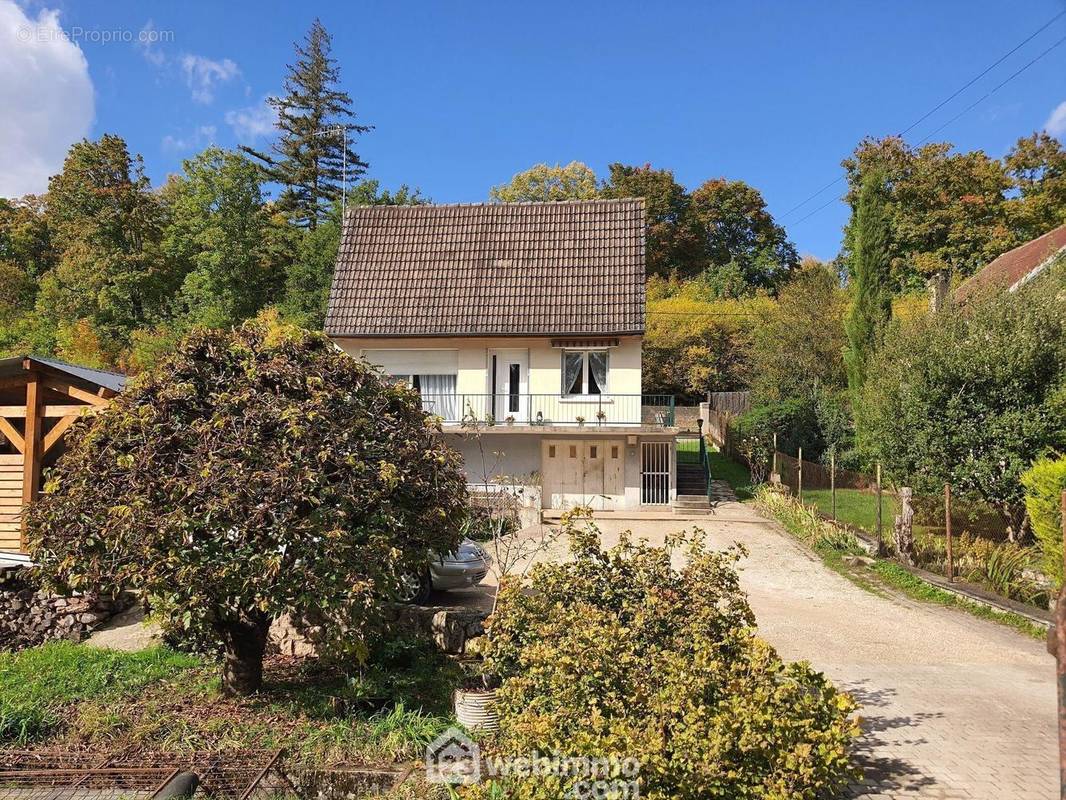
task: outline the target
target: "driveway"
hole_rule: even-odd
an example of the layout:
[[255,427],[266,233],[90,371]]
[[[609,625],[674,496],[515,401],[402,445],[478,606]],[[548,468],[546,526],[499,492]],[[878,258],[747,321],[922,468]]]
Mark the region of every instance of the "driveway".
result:
[[[995,800],[1044,800],[1058,795],[1054,661],[1042,644],[1005,628],[952,609],[870,594],[824,566],[777,526],[742,504],[725,502],[701,525],[714,548],[741,541],[751,553],[742,564],[742,578],[762,634],[788,660],[808,660],[861,702],[864,734],[858,746],[858,759],[867,775],[863,785],[852,787],[851,796],[886,798],[925,798]],[[665,535],[693,522],[597,520],[608,546],[627,528],[657,544]],[[542,557],[563,557],[563,548],[558,547]]]

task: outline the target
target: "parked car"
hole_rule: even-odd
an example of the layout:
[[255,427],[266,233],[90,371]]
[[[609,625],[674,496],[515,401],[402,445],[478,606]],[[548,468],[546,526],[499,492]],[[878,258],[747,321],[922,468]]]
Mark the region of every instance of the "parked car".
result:
[[476,586],[485,578],[493,560],[480,544],[470,539],[464,539],[456,551],[441,557],[435,556],[431,561],[427,569],[419,575],[412,574],[404,576],[398,595],[399,602],[417,604],[425,603],[433,590],[445,591]]

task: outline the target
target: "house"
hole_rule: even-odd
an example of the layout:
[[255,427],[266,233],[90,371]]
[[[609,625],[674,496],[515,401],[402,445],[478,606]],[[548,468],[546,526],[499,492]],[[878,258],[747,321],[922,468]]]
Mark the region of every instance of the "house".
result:
[[31,356],[19,356],[0,360],[0,561],[17,561],[25,549],[21,513],[24,506],[37,497],[40,486],[42,468],[54,462],[63,449],[63,438],[70,425],[83,414],[90,413],[108,404],[108,400],[123,389],[124,377],[115,373],[78,366],[56,360]]
[[441,417],[444,434],[463,456],[469,484],[486,492],[502,485],[515,487],[534,509],[557,510],[586,503],[601,511],[669,506],[677,497],[673,396],[641,394],[641,352],[645,321],[645,219],[642,199],[540,203],[360,207],[347,210],[324,330],[347,353],[364,359],[420,391],[425,409]]
[[1012,292],[1037,276],[1058,257],[1066,253],[1066,224],[1001,255],[958,286],[955,292],[955,299],[962,303],[984,292],[997,290]]

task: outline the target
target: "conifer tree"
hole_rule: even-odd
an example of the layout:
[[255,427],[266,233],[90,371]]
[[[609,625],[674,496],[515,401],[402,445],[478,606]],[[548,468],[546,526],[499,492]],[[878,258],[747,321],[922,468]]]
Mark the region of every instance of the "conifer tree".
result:
[[[297,224],[313,228],[329,214],[330,205],[341,197],[343,178],[346,173],[349,186],[355,178],[364,173],[367,166],[352,148],[354,136],[370,130],[370,126],[355,124],[351,97],[339,88],[340,73],[336,60],[331,57],[332,38],[317,18],[302,44],[295,44],[297,58],[294,64],[288,66],[284,95],[269,98],[268,102],[277,112],[277,125],[280,135],[267,154],[246,146],[240,148],[259,160],[265,178],[284,186],[278,202]],[[341,127],[348,133],[343,137]]]
[[854,301],[844,326],[848,342],[844,353],[849,388],[855,397],[865,381],[868,360],[879,343],[882,331],[891,316],[890,260],[890,223],[886,206],[883,175],[872,172],[863,182],[854,212],[855,246],[852,256],[852,273],[855,283]]

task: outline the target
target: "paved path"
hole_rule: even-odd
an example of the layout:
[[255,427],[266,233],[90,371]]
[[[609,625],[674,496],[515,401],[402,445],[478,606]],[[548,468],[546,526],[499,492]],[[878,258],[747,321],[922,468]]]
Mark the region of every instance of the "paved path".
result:
[[[858,745],[858,759],[867,775],[864,785],[853,787],[850,795],[867,798],[932,798],[976,800],[1044,800],[1058,796],[1054,664],[1042,643],[956,610],[868,593],[824,566],[789,536],[745,505],[724,501],[703,526],[713,547],[724,547],[737,540],[750,549],[741,574],[762,634],[789,660],[806,659],[861,702],[864,734]],[[692,521],[602,521],[605,545],[613,543],[624,528],[660,544],[664,535]]]

